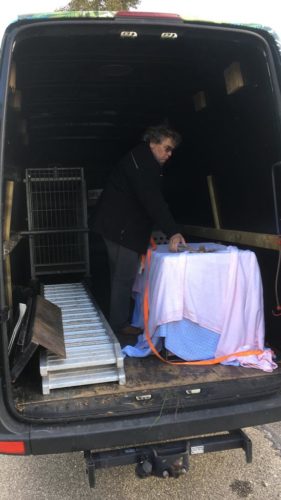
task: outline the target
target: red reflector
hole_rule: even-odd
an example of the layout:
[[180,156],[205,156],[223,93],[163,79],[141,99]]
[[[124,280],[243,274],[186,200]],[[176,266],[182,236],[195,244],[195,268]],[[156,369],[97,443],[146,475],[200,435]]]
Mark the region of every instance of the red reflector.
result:
[[0,441],[0,453],[7,454],[16,454],[21,455],[25,454],[25,443],[22,441]]
[[144,18],[142,17],[149,18],[166,18],[181,19],[179,15],[178,14],[164,13],[145,12],[135,11],[119,11],[116,13],[116,17],[139,17]]

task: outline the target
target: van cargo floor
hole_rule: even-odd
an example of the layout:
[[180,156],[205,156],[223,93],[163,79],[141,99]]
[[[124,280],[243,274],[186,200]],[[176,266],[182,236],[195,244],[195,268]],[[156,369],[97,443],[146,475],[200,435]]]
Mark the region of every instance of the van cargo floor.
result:
[[155,411],[162,414],[164,410],[179,411],[186,406],[190,408],[197,405],[204,405],[208,408],[213,404],[223,401],[232,404],[242,400],[249,402],[259,396],[268,397],[273,392],[280,390],[281,378],[281,366],[271,373],[266,373],[260,370],[240,367],[219,365],[209,366],[172,366],[166,365],[153,356],[145,358],[125,358],[126,386],[115,383],[94,384],[89,386],[73,387],[58,389],[45,396],[40,392],[40,380],[34,376],[37,359],[22,376],[13,387],[13,392],[16,408],[22,416],[31,417],[36,419],[49,418],[76,418],[87,417],[94,418],[118,416]]
[[51,389],[118,381],[121,384],[125,384],[125,378],[124,363],[120,345],[105,318],[83,283],[67,283],[61,284],[43,285],[43,291],[44,297],[61,308],[62,313],[64,337],[66,352],[66,359],[61,358],[47,350],[42,351],[40,359],[40,372],[42,379],[43,395],[49,394]]

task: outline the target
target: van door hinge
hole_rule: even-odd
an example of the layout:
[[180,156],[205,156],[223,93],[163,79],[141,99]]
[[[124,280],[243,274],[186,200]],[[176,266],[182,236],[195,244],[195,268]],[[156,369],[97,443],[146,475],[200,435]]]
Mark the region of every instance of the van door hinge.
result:
[[9,306],[5,306],[4,308],[0,310],[0,324],[6,323],[9,319],[10,315],[10,311],[8,307]]

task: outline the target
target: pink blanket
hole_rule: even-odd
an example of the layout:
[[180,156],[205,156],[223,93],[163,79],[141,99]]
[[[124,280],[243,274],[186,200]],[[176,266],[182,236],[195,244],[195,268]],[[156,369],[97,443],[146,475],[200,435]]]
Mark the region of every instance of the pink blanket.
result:
[[[244,350],[263,350],[262,354],[258,356],[248,356],[236,358],[241,365],[255,367],[267,371],[271,371],[277,366],[272,360],[272,354],[270,350],[264,350],[264,329],[263,294],[261,278],[259,268],[255,254],[248,250],[239,250],[235,247],[204,243],[205,247],[217,251],[210,253],[193,253],[185,252],[176,254],[168,253],[166,245],[161,245],[152,254],[151,264],[149,276],[149,303],[150,307],[149,330],[152,336],[158,326],[168,322],[181,320],[185,318],[220,334],[220,340],[217,348],[216,357],[225,355]],[[143,286],[143,278],[138,278],[134,287],[140,291]],[[192,244],[196,249],[200,244]]]

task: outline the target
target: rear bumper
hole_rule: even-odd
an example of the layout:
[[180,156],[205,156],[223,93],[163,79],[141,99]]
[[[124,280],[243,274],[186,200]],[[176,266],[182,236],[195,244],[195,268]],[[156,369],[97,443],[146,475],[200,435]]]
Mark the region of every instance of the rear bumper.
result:
[[281,420],[281,394],[276,394],[267,398],[249,403],[220,406],[216,408],[178,412],[173,414],[146,416],[115,419],[108,418],[92,423],[69,423],[65,425],[53,425],[41,427],[32,425],[30,435],[30,448],[32,454],[40,454],[57,453],[86,450],[98,451],[98,450],[130,447],[150,443],[160,443],[210,433],[231,430],[243,427],[248,427]]

